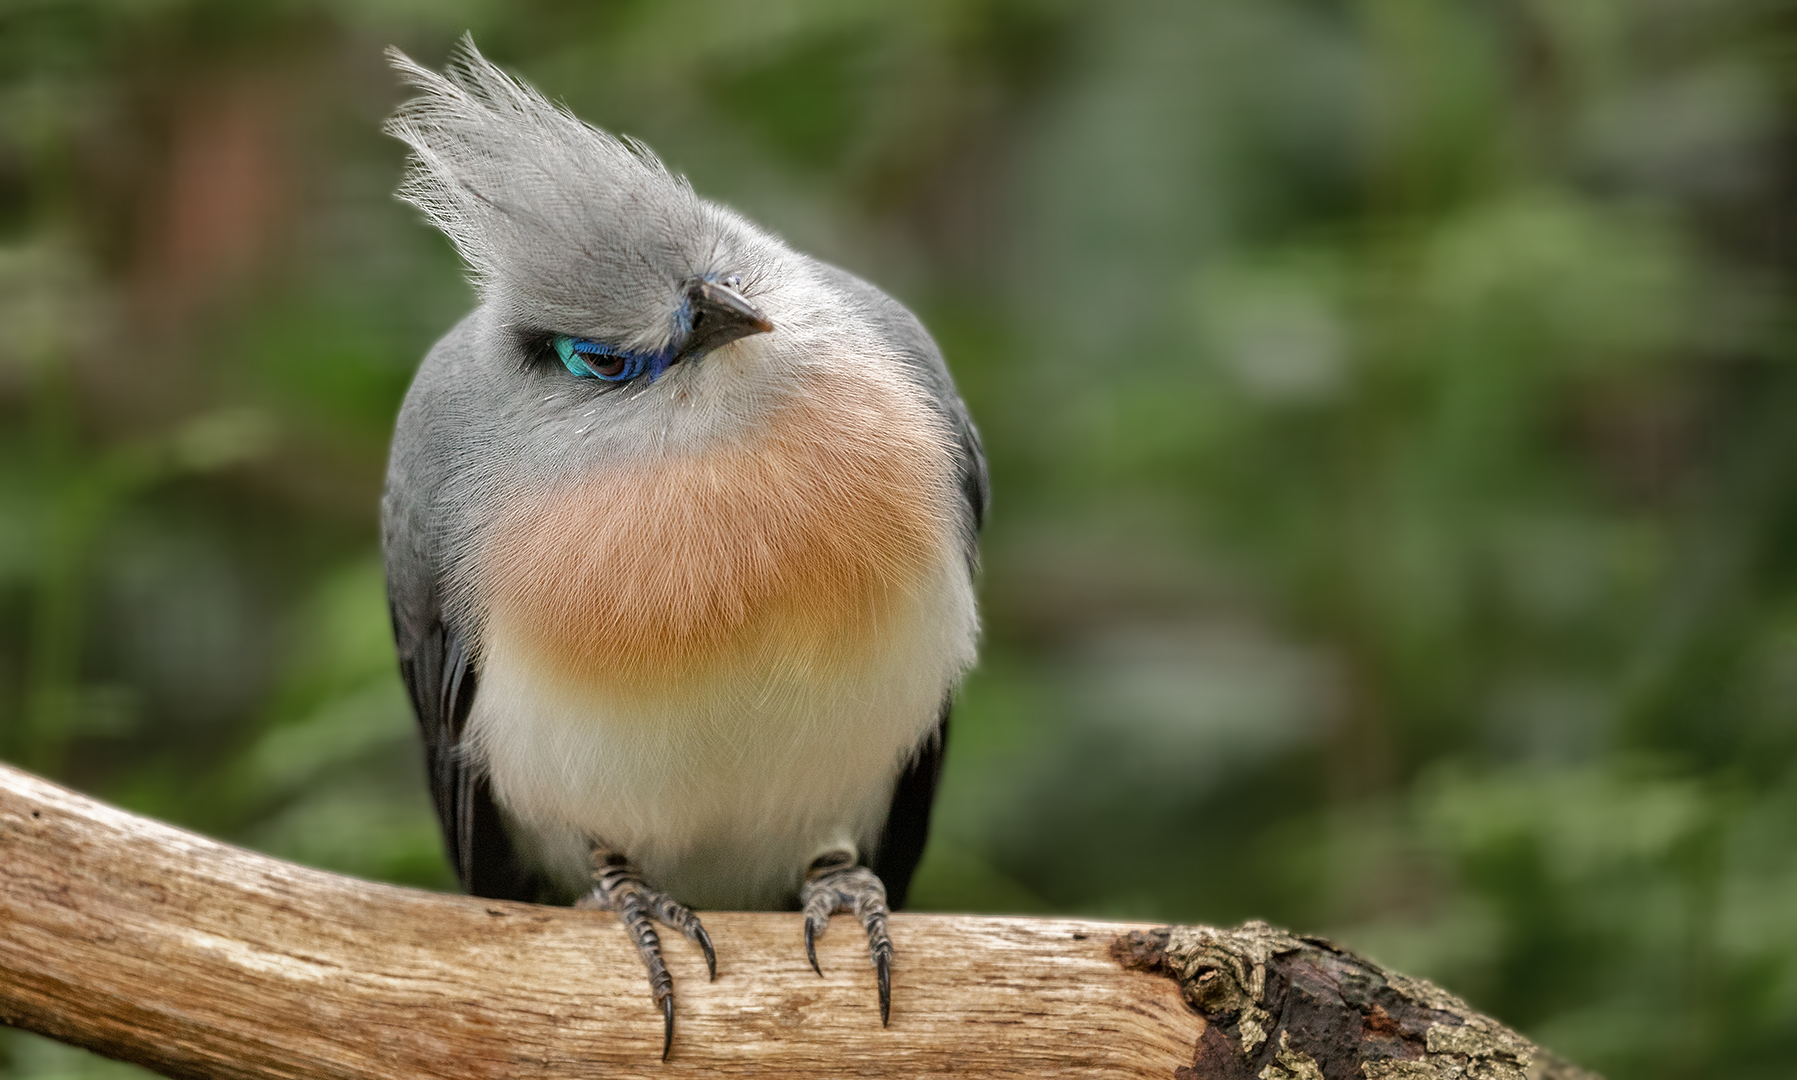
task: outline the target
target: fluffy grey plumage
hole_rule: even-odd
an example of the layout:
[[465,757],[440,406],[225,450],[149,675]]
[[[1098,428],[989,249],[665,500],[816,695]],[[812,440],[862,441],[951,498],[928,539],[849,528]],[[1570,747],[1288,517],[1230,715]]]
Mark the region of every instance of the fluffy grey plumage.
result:
[[428,354],[398,419],[382,516],[390,593],[402,667],[425,735],[434,795],[462,883],[482,896],[570,896],[590,887],[595,858],[606,876],[596,902],[621,906],[671,1018],[672,1000],[647,919],[657,912],[702,935],[680,905],[788,907],[804,895],[822,915],[840,901],[864,916],[885,990],[884,882],[898,902],[921,853],[952,689],[974,656],[973,545],[986,504],[985,471],[978,440],[933,343],[910,313],[871,286],[801,254],[694,192],[643,148],[580,122],[463,45],[443,76],[392,53],[395,65],[421,92],[389,125],[414,153],[402,194],[451,238],[476,276],[481,305]]

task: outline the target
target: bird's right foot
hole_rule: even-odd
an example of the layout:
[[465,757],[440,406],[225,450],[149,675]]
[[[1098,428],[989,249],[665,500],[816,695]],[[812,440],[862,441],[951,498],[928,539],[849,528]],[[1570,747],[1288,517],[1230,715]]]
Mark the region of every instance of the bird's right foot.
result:
[[597,908],[618,912],[647,969],[651,992],[664,1017],[664,1042],[662,1060],[668,1060],[674,1028],[674,1000],[672,980],[660,952],[660,940],[651,920],[678,930],[701,947],[712,979],[716,978],[716,958],[712,943],[696,914],[667,895],[646,885],[637,869],[622,854],[596,845],[592,852],[594,890],[575,905],[582,908]]

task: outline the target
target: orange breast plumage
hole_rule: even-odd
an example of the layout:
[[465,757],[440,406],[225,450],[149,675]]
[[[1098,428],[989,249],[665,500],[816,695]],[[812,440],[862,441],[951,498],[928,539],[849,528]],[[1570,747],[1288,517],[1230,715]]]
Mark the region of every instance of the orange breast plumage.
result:
[[750,436],[697,453],[648,455],[572,477],[501,519],[483,556],[489,618],[552,672],[597,689],[626,693],[673,685],[746,663],[829,670],[878,646],[884,628],[905,612],[960,541],[952,508],[951,457],[941,425],[918,393],[908,386],[837,373],[818,375]]

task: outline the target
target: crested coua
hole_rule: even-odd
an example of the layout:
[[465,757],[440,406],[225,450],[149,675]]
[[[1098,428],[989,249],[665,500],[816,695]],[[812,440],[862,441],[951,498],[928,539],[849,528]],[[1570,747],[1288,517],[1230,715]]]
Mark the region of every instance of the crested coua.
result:
[[988,487],[980,442],[931,337],[907,310],[872,285],[796,251],[728,209],[700,198],[646,149],[584,123],[495,67],[465,41],[443,75],[390,53],[418,94],[388,125],[413,151],[402,194],[453,241],[477,282],[479,304],[427,354],[398,416],[383,506],[384,547],[398,654],[424,736],[432,792],[456,871],[468,892],[492,898],[569,900],[618,912],[645,962],[670,1047],[675,1002],[653,921],[698,941],[715,978],[715,952],[694,908],[803,908],[807,954],[835,911],[852,911],[866,928],[884,1023],[889,1007],[888,908],[901,905],[923,848],[954,688],[973,660],[977,626],[971,573]]

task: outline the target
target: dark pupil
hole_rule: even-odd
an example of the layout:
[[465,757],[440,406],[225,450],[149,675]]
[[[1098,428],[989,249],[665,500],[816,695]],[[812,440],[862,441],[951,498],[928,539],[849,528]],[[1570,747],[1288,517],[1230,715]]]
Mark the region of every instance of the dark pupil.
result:
[[617,356],[594,355],[590,354],[584,358],[589,368],[597,374],[606,377],[615,377],[623,372],[626,362],[625,358]]

